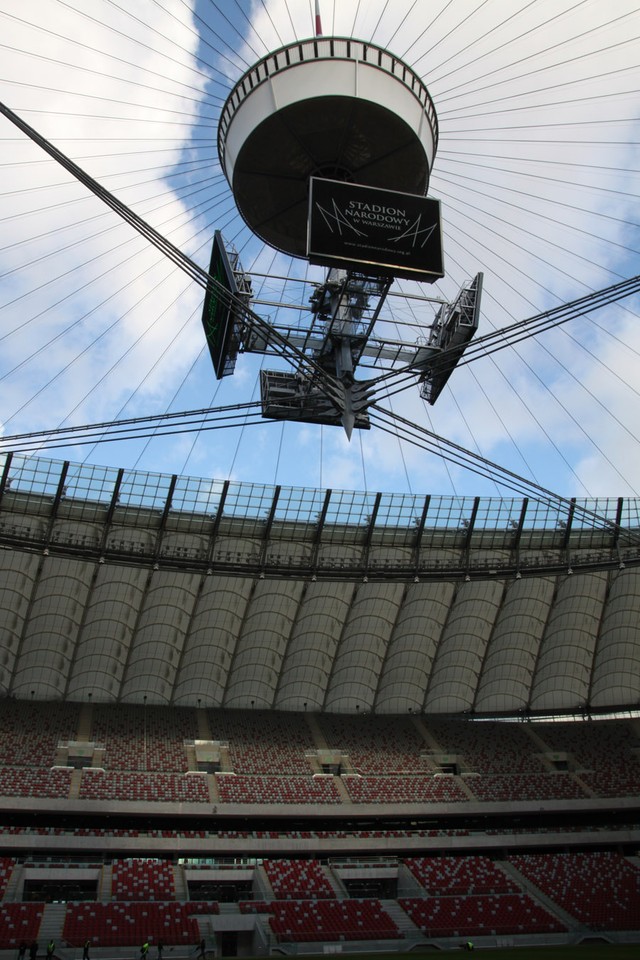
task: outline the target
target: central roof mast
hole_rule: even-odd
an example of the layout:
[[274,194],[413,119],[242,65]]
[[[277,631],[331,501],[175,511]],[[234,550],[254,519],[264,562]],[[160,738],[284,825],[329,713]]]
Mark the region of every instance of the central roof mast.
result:
[[[314,335],[303,344],[315,372],[299,367],[294,371],[261,371],[262,410],[264,417],[343,425],[349,437],[354,426],[368,427],[374,380],[356,383],[355,370],[363,355],[372,356],[369,341],[394,277],[431,282],[444,276],[439,201],[425,197],[438,140],[437,114],[425,83],[405,62],[377,45],[350,37],[323,36],[319,0],[315,0],[315,37],[283,46],[257,62],[236,83],[221,111],[218,133],[218,154],[239,211],[251,231],[276,250],[329,268],[325,282],[318,285],[311,299]],[[431,361],[446,349],[452,337],[460,355],[476,329],[480,283],[474,282],[471,307],[461,332],[457,329],[460,312],[442,311],[436,328],[407,350],[410,366],[423,384],[432,376]],[[269,337],[249,331],[234,321],[222,344],[209,342],[217,373],[227,369],[227,355],[245,351],[272,353]],[[220,325],[204,315],[205,328],[220,340]],[[218,250],[211,274],[225,252]],[[434,392],[430,386],[425,397],[433,402]],[[377,346],[377,357],[389,351]],[[237,281],[242,271],[233,269]]]

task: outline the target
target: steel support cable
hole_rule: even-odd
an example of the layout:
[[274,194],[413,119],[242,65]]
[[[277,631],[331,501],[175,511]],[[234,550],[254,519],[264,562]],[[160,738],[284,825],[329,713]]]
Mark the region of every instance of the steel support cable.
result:
[[[510,429],[501,412],[494,402],[490,394],[472,369],[471,375],[477,389],[490,409],[496,422],[498,422],[520,460],[532,478],[534,482],[538,482],[535,472],[525,457],[513,433]],[[471,428],[464,410],[460,405],[456,396],[455,391],[451,391],[451,396],[456,406],[461,420],[465,425],[468,435],[473,439],[476,452],[481,455],[480,447],[475,438],[474,432]],[[590,495],[589,491],[585,486],[586,493]]]
[[[473,361],[490,355],[540,334],[640,291],[640,275],[550,309],[534,316],[476,338],[470,342],[456,366],[463,366]],[[396,381],[401,382],[419,374],[412,362],[388,371],[369,381],[374,389],[381,385],[394,385]],[[434,358],[429,367],[436,373],[448,364],[455,353],[455,347],[444,350]]]
[[[556,363],[560,365],[563,370],[584,390],[588,392],[594,401],[595,400],[607,413],[611,413],[607,409],[605,405],[597,398],[595,396],[592,391],[589,391],[585,386],[583,382],[578,378],[567,368],[565,364],[561,363],[557,355],[552,353],[541,343],[541,349],[545,351],[550,358]],[[566,412],[573,421],[576,426],[580,429],[587,435],[582,426],[571,413],[569,413],[568,409],[562,405]],[[620,477],[621,475],[617,469],[607,456],[598,448],[597,448],[601,454],[613,468],[617,472]],[[620,421],[616,416],[616,421],[635,441],[635,438],[631,431],[624,427]],[[549,261],[543,260],[541,261],[547,265],[547,266],[551,267],[552,265]],[[568,277],[570,275],[563,271],[559,272],[563,274]],[[547,293],[551,294],[551,291],[545,288]],[[542,383],[539,376],[536,374],[537,379]],[[530,234],[534,237],[536,235]],[[571,336],[568,333],[567,336]],[[475,222],[478,223],[477,219]]]
[[[63,95],[65,97],[72,97],[116,105],[122,107],[134,107],[140,111],[140,103],[133,100],[124,100],[110,96],[94,94],[81,90],[64,89],[40,83],[33,83],[23,80],[18,80],[13,77],[0,77],[0,81],[15,87],[25,88],[39,92],[44,90],[48,94],[54,93]],[[189,116],[188,112],[184,110],[177,110],[167,105],[159,106],[152,104],[144,103],[144,112],[156,112],[164,114],[175,114]],[[62,113],[62,111],[38,110],[46,114]],[[221,96],[212,99],[219,100],[221,104],[225,102],[225,98]],[[137,118],[135,122],[145,122],[147,118]],[[209,104],[214,110],[218,107],[216,103]],[[201,125],[196,121],[193,126]]]
[[39,115],[50,117],[56,117],[60,116],[73,119],[105,120],[138,125],[161,125],[166,128],[181,126],[197,129],[201,126],[205,129],[216,123],[219,113],[215,116],[201,116],[201,123],[194,123],[193,119],[186,112],[183,119],[178,119],[125,116],[108,113],[90,113],[76,112],[69,110],[55,110],[36,108],[25,108],[23,113],[35,113]]
[[[153,318],[146,327],[127,347],[103,374],[98,379],[93,381],[89,389],[73,408],[67,412],[60,425],[64,424],[87,400],[93,391],[101,386],[114,372],[118,367],[142,342],[154,329],[157,322],[163,318],[175,305],[185,292],[183,288],[177,294],[173,301],[166,306],[159,316]],[[115,422],[151,374],[166,355],[192,318],[188,317],[174,333],[173,337],[165,346],[160,356],[156,356],[155,360],[142,379],[136,383],[135,388],[129,395],[126,401],[114,419]],[[156,287],[146,293],[123,315],[118,320],[124,319],[128,314],[134,310],[149,296],[153,295],[168,278],[165,276]],[[65,371],[61,371],[47,384],[47,388],[59,376]],[[79,357],[75,357],[66,367],[70,368]],[[94,344],[87,346],[88,351]]]
[[559,504],[568,505],[570,501],[514,473],[453,442],[376,405],[370,419],[380,428],[393,435],[398,434],[403,439],[428,452],[435,452],[438,457],[479,476],[485,479],[507,487],[518,495],[533,497],[537,500],[552,504],[557,508]]
[[[538,168],[549,167],[567,167],[571,172],[575,169],[600,172],[637,173],[638,169],[627,167],[614,167],[610,165],[575,161],[552,159],[548,157],[525,158],[515,155],[469,152],[459,149],[447,151],[446,146],[438,150],[438,160],[472,167],[476,169],[488,169],[500,174],[506,173],[518,177],[525,176],[529,179],[547,181],[554,185],[563,185],[575,183],[573,180],[547,176],[535,172]],[[633,191],[614,190],[595,184],[590,184],[589,189],[595,193],[612,193],[616,195],[637,197]],[[529,165],[530,169],[525,172],[519,169],[505,167],[505,161]],[[586,210],[596,216],[608,216],[604,213]],[[494,165],[483,163],[487,160],[495,160],[500,162]],[[509,146],[512,141],[503,141],[504,146]],[[438,177],[438,172],[434,171],[433,177]],[[580,144],[586,141],[575,141]],[[475,178],[479,182],[483,182],[479,178]],[[472,158],[465,161],[464,157]],[[606,141],[607,146],[612,141]],[[625,144],[632,145],[627,140]],[[553,141],[557,143],[567,141]]]
[[[218,16],[226,22],[238,37],[241,42],[251,51],[256,61],[260,59],[261,55],[237,26],[215,2],[215,0],[208,0],[216,12]],[[209,22],[201,17],[192,9],[188,7],[192,16],[208,31],[213,32]],[[247,22],[251,25],[245,15]],[[182,0],[183,4],[188,5]]]
[[[493,110],[486,110],[487,103],[483,100],[477,106],[482,108],[482,113],[460,114],[462,110],[475,109],[470,103],[460,107],[453,107],[448,110],[438,110],[438,116],[440,123],[452,122],[462,120],[477,120],[479,116],[483,118],[518,113],[522,111],[531,111],[531,104],[516,105]],[[545,103],[536,103],[536,109],[549,110],[558,107],[574,106],[576,104],[586,104],[595,101],[605,101],[627,96],[637,96],[637,88],[632,87],[628,90],[616,90],[604,93],[580,96],[572,99],[552,100]],[[580,80],[573,80],[566,83],[543,88],[539,91],[526,91],[527,96],[551,89],[555,91],[561,86],[574,85]],[[524,97],[525,94],[512,94],[490,102],[497,104],[506,101]],[[610,79],[611,73],[607,72],[597,75],[592,79]],[[632,67],[626,67],[612,73],[627,72]],[[530,128],[535,130],[538,125],[531,123]],[[499,129],[509,130],[513,127],[507,126]],[[585,123],[588,121],[577,121]]]
[[497,352],[554,327],[565,323],[640,292],[640,275],[639,275],[550,309],[530,318],[474,339],[458,365],[465,365],[481,356]]
[[[582,0],[573,6],[538,24],[524,32],[499,44],[470,60],[458,65],[453,69],[432,79],[431,83],[439,83],[452,74],[457,73],[479,63],[487,57],[491,57],[506,46],[512,48],[520,40],[529,38],[534,31],[547,26],[554,20],[566,15],[590,0]],[[526,7],[516,11],[496,26],[492,26],[489,30],[474,39],[473,47],[477,49],[484,38],[488,36],[493,36],[497,33],[498,29],[514,18],[522,14],[527,8],[535,5],[538,0],[530,0]],[[458,55],[457,52],[438,65],[439,70]],[[615,21],[609,21],[594,28],[594,30],[603,30]],[[586,34],[582,34],[575,37],[571,37],[564,41],[563,46],[575,39],[579,39]],[[517,57],[513,56],[509,62],[513,63]],[[546,48],[543,52],[547,52],[551,48]],[[533,57],[540,54],[532,54]],[[501,83],[510,81],[499,81]]]
[[[76,230],[81,226],[86,226],[97,220],[101,220],[110,215],[105,212],[78,220],[62,228],[53,228],[35,236],[25,238],[0,248],[0,252],[14,250],[23,245],[37,240],[50,239],[54,234],[58,235],[67,230]],[[29,258],[28,265],[30,267],[51,257],[67,251],[78,245],[84,245],[89,241],[105,235],[117,228],[118,224],[112,225],[92,234],[86,235],[62,247],[58,245],[53,249],[36,258]],[[200,217],[228,199],[228,195],[225,190],[218,194],[208,194],[213,199],[219,198],[218,203],[208,206],[203,210],[199,209],[206,201],[201,201],[186,207],[177,214],[163,222],[163,226],[178,218],[190,214],[196,215],[185,223],[191,222],[196,218]],[[176,200],[183,204],[186,199],[192,198],[208,187],[190,184],[176,189],[169,199],[158,205],[149,209],[148,213],[155,213],[165,207],[173,205]],[[3,273],[3,278],[20,271],[24,268],[24,264],[20,263],[14,268]],[[108,248],[107,253],[125,245],[128,241],[118,241],[115,246]],[[145,202],[159,198],[166,197],[166,191],[151,197],[146,197]],[[52,207],[42,207],[32,213],[48,212]],[[154,181],[146,181],[132,185],[137,187]],[[72,272],[80,266],[70,269],[67,273]],[[198,232],[210,227],[208,224]],[[5,306],[16,301],[9,301]]]
[[[158,73],[138,63],[134,63],[103,50],[99,50],[74,38],[25,20],[1,10],[2,15],[44,34],[86,50],[91,54],[99,53],[104,57],[130,67],[135,67],[147,74],[160,78],[166,82],[167,74]],[[207,63],[207,67],[224,78],[224,83],[169,56],[165,52],[154,50],[136,39],[135,43],[192,72],[208,83],[214,82],[230,90],[230,83],[223,71]],[[54,59],[17,48],[12,48],[16,52],[57,63],[113,79],[120,79],[113,73],[104,73],[67,61]],[[115,33],[129,41],[131,37],[75,8],[71,8],[74,13],[96,23],[101,27]],[[166,95],[167,91],[131,80],[127,80],[128,85],[143,86]],[[202,94],[203,90],[191,84],[173,80],[173,83]],[[64,0],[57,1],[65,7]],[[150,29],[147,23],[145,28]]]
[[[525,7],[515,11],[503,19],[500,23],[493,25],[480,36],[475,36],[472,44],[468,44],[464,49],[464,53],[471,48],[477,50],[482,40],[488,36],[494,36],[496,32],[506,25],[509,21],[522,14],[530,7],[534,5],[539,0],[529,0]],[[485,58],[488,54],[485,52],[466,62],[456,69],[463,69],[472,66]],[[448,63],[459,55],[459,51],[456,48],[456,52],[438,64],[433,70],[441,69]],[[489,52],[492,53],[504,46],[508,44],[508,40],[503,43]],[[450,73],[446,73],[436,80],[436,83],[448,76]],[[521,36],[525,36],[532,31],[530,30]],[[426,54],[421,54],[419,60]],[[401,28],[397,27],[396,33]],[[547,25],[545,21],[542,25]],[[431,84],[435,81],[431,80]]]
[[[105,175],[104,182],[112,181],[125,176],[129,177],[135,174],[145,173],[160,173],[163,180],[168,181],[197,173],[201,170],[209,175],[189,183],[173,188],[175,193],[192,188],[192,193],[185,194],[189,196],[198,192],[208,184],[225,179],[222,173],[211,173],[211,168],[208,163],[197,161],[191,161],[190,163],[198,162],[199,166],[194,169],[188,170],[177,169],[186,164],[180,163],[174,165],[172,172],[166,174],[163,167],[129,169]],[[52,182],[0,192],[0,196],[5,197],[21,196],[33,194],[52,189],[64,188],[70,184],[68,180]],[[150,184],[154,185],[158,183],[158,176],[153,176],[148,179],[138,180],[127,183],[127,189],[136,188]],[[154,197],[166,196],[166,190],[159,194]],[[29,237],[28,240],[39,239],[39,237]],[[145,202],[153,198],[146,197]],[[30,214],[37,211],[29,211]]]
[[[433,19],[429,21],[422,31],[401,54],[401,58],[405,60],[409,52],[422,38],[428,31],[433,30],[433,26],[455,1],[456,0],[448,0],[444,7],[440,9]],[[422,58],[423,54],[414,61],[415,64]]]
[[[293,32],[294,40],[298,39],[290,8],[288,0],[284,0],[285,7],[289,20],[292,31]],[[312,33],[314,32],[313,27],[313,16],[312,19]]]
[[[474,189],[481,183],[486,197],[505,206],[512,206],[529,214],[533,214],[540,219],[552,221],[551,217],[538,210],[532,210],[527,207],[520,206],[497,195],[486,192],[488,187],[496,187],[498,191],[516,195],[539,203],[541,198],[540,193],[509,187],[503,184],[487,183],[487,180],[469,176],[454,170],[446,170],[446,177],[441,170],[438,175],[439,182],[443,181],[449,183],[453,188]],[[640,226],[638,222],[614,216],[602,211],[595,211],[569,203],[554,199],[554,207],[561,207],[575,212],[610,221],[615,224],[636,227]],[[629,171],[624,168],[582,165],[599,172],[613,172],[617,174],[640,171]],[[618,247],[625,251],[639,253],[628,246],[608,238],[604,241],[611,246]],[[569,227],[575,232],[592,236],[589,232],[573,224]],[[498,167],[489,167],[485,165],[482,170],[492,169],[502,175],[506,172],[511,172]],[[456,161],[465,164],[467,161]],[[453,158],[449,158],[447,162],[451,162]],[[466,181],[472,183],[471,188]],[[549,203],[548,198],[545,202]]]
[[[236,64],[222,51],[208,41],[188,24],[181,20],[170,10],[159,4],[158,0],[154,0],[155,5],[187,31],[196,37],[199,44],[203,44],[217,56],[226,61],[233,67],[242,71],[251,66],[241,57],[241,65]],[[149,30],[165,40],[169,40],[172,45],[176,45],[176,41],[174,36],[169,37],[164,33],[150,25],[148,20],[142,20],[134,15],[130,9],[120,6],[113,0],[106,0],[111,6],[123,13],[142,26],[145,30]],[[228,43],[197,15],[194,9],[187,8],[190,16],[207,26],[210,33],[228,49],[231,49]],[[191,57],[197,62],[212,70],[216,70],[210,62],[200,57],[196,54],[181,46],[180,49]],[[209,79],[207,74],[188,66],[194,72],[206,78],[208,83]],[[140,44],[155,53],[163,53],[144,44]],[[114,31],[130,40],[127,34],[120,31]],[[187,66],[179,61],[169,58],[180,66]],[[103,26],[108,26],[99,21],[93,20]],[[109,27],[112,31],[116,28]]]
[[[504,125],[480,127],[476,126],[464,127],[456,129],[447,128],[447,137],[452,142],[457,142],[454,137],[461,134],[466,142],[470,136],[474,137],[475,142],[490,142],[495,143],[496,136],[486,138],[475,135],[481,133],[494,133],[514,132],[522,130],[543,132],[555,129],[580,128],[598,126],[603,127],[613,124],[637,124],[637,116],[630,111],[630,116],[603,119],[587,120],[582,119],[573,121],[561,120],[545,123]],[[553,138],[553,145],[570,143],[574,144],[587,143],[592,146],[596,142],[592,139],[585,141]],[[508,142],[531,143],[540,144],[539,139],[529,138],[509,138]],[[607,145],[618,142],[623,143],[628,142],[607,140],[601,142]]]
[[[265,421],[260,414],[256,414],[254,420],[248,420],[246,413],[227,421],[209,420],[198,423],[186,429],[178,424],[174,429],[167,425],[161,429],[148,427],[139,429],[143,432],[133,432],[129,434],[104,434],[88,435],[77,440],[67,441],[60,439],[45,443],[33,441],[28,445],[9,449],[5,452],[12,452],[39,453],[44,450],[64,449],[70,447],[75,447],[147,439],[154,439],[160,436],[183,436],[188,433],[205,432],[222,429],[235,429],[252,425],[258,426],[263,425]],[[0,451],[3,445],[0,441]]]
[[[13,374],[57,340],[68,334],[72,330],[80,324],[84,322],[89,316],[106,303],[114,296],[120,293],[129,286],[158,266],[159,261],[156,261],[113,293],[106,299],[59,332],[56,336],[34,351],[27,357],[0,377],[0,382]],[[13,419],[41,393],[46,389],[51,386],[54,381],[66,371],[84,354],[90,349],[94,347],[103,337],[113,330],[123,318],[122,315],[115,320],[79,354],[74,357],[69,363],[44,385],[40,389],[37,393],[33,396],[17,410],[4,420],[5,426]],[[114,370],[117,365],[132,348],[131,347],[116,361],[99,382],[101,382]],[[49,307],[38,315],[39,316],[56,306],[61,302],[78,292],[77,289],[57,303]],[[84,286],[91,285],[95,280],[105,276],[116,268],[112,267],[97,278],[93,278],[87,282]],[[119,264],[115,266],[131,261],[136,254],[132,254]],[[138,300],[134,306],[138,306],[148,294],[146,294]],[[27,324],[23,324],[5,336],[9,336]],[[156,321],[153,321],[150,327],[147,328],[147,333],[152,328]],[[90,262],[100,258],[97,256],[86,262]],[[32,321],[37,318],[32,317],[27,323]],[[66,415],[71,416],[72,411]],[[95,383],[91,390],[95,389]]]
[[144,236],[204,289],[213,288],[223,303],[245,319],[247,323],[266,335],[278,355],[289,361],[296,360],[301,368],[317,376],[323,389],[330,389],[333,381],[317,363],[289,342],[265,321],[252,311],[240,298],[236,297],[206,271],[114,196],[8,107],[0,101],[0,112],[122,218]]
[[[85,283],[71,291],[59,300],[44,309],[34,316],[32,316],[0,337],[0,342],[10,337],[44,315],[50,310],[54,309],[90,285],[96,280],[106,276],[123,265],[129,263],[138,255],[136,250],[102,273],[89,279]],[[110,232],[115,227],[111,227],[91,235],[35,260],[30,261],[30,266],[58,252],[68,250],[77,245]],[[55,279],[60,280],[73,274],[78,270],[86,268],[90,264],[101,259],[106,254],[102,252],[58,275]],[[2,305],[3,310],[13,305],[48,285],[51,281],[47,280],[38,286],[31,288],[12,300]],[[133,282],[158,265],[160,261],[156,260],[133,279],[128,281],[97,306],[107,302],[117,293],[125,289]],[[90,314],[86,314],[63,329],[54,339],[57,339],[72,329]],[[107,252],[111,252],[116,249],[121,249],[134,241],[134,236],[110,248]],[[16,367],[13,367],[0,377],[0,380],[4,379],[25,363],[29,357]],[[205,226],[190,238],[192,240],[207,227]],[[164,223],[169,223],[182,213],[170,218]],[[32,358],[44,348],[40,347],[31,356]],[[167,205],[167,203],[153,209],[158,210]],[[94,312],[98,307],[94,307],[90,312]],[[15,269],[21,269],[23,265]],[[114,323],[118,322],[118,317]],[[3,275],[7,276],[9,272]]]
[[493,480],[526,497],[530,497],[555,509],[561,507],[567,511],[571,511],[600,528],[625,535],[631,543],[640,544],[640,532],[619,526],[597,512],[582,506],[571,498],[563,496],[521,476],[483,457],[477,455],[467,449],[375,404],[373,408],[379,419],[379,425],[391,433],[392,427],[402,430],[404,438],[426,450],[436,449],[438,455],[487,479]]
[[[14,450],[21,449],[20,444],[27,444],[34,448],[42,447],[47,438],[52,438],[52,444],[69,446],[82,442],[87,437],[109,435],[122,439],[121,434],[126,433],[132,437],[136,436],[138,430],[147,430],[158,425],[164,425],[172,428],[177,425],[189,426],[206,422],[208,418],[215,421],[238,411],[238,416],[245,416],[247,411],[258,408],[262,405],[258,401],[212,408],[201,408],[175,413],[156,414],[143,417],[129,418],[119,421],[106,421],[60,428],[53,430],[34,431],[0,437],[0,447],[7,446]],[[234,416],[229,419],[238,419]]]
[[265,0],[260,0],[263,9],[266,14],[277,37],[280,46],[285,46],[284,42],[272,18],[268,8],[265,3]]
[[[538,429],[578,483],[582,482],[573,466],[531,405],[527,405],[521,395],[516,392],[515,396],[516,402],[522,406],[528,416],[536,425]],[[554,393],[546,382],[540,377],[538,372],[522,353],[516,350],[515,352],[520,362],[541,385],[546,392],[556,399]],[[489,361],[492,365],[497,375],[511,391],[512,385],[504,370],[493,358],[489,356]],[[498,301],[489,291],[488,297],[501,308],[505,309],[502,303]],[[531,476],[537,481],[534,471],[527,465]],[[453,261],[459,269],[463,269],[461,264],[455,260]],[[506,310],[508,316],[514,321],[513,315]],[[522,460],[526,463],[524,456],[520,454]],[[517,446],[514,441],[514,448],[518,450]],[[590,436],[589,441],[593,443]]]
[[[85,235],[64,245],[48,251],[37,257],[30,258],[3,274],[3,278],[22,271],[27,267],[31,269],[38,264],[105,236],[118,229],[119,224],[114,224],[111,218],[111,225]],[[87,226],[96,220],[109,216],[105,213],[79,221],[57,231],[53,229],[38,235],[0,248],[0,252],[12,251],[33,239],[38,240],[51,240],[54,234],[76,229],[80,225]],[[179,226],[186,227],[225,202],[226,196],[222,196],[218,202],[201,209],[202,201],[181,211],[163,222],[167,224],[187,214],[192,214],[189,219]],[[125,240],[119,240],[103,252],[71,267],[53,278],[56,281],[69,277],[90,263],[116,251],[121,250],[136,238],[132,237]],[[0,309],[5,309],[15,304],[52,282],[48,279],[40,284],[26,289],[11,300],[0,304]],[[28,324],[32,318],[28,318],[22,324],[0,337],[0,341]],[[172,199],[154,208],[154,212],[173,205]],[[211,224],[207,223],[196,234],[192,234],[191,239],[195,239],[202,232],[211,228]],[[129,262],[133,258],[129,256],[118,264]],[[77,287],[76,292],[83,288]],[[107,272],[116,268],[111,267]]]
[[[640,276],[629,280],[552,309],[544,313],[486,335],[473,341],[457,365],[463,366],[475,359],[486,356],[533,336],[542,330],[557,326],[575,318],[616,300],[620,296],[625,296],[640,290]],[[413,383],[416,373],[410,364],[391,371],[369,381],[372,396],[384,385],[389,396],[397,394]],[[435,373],[448,363],[452,350],[445,350],[434,359],[431,369]],[[610,459],[603,452],[598,450],[610,466],[624,479]],[[515,330],[519,336],[514,340],[506,339]],[[491,346],[497,337],[500,342]],[[489,347],[485,348],[482,343],[488,343]],[[574,471],[563,456],[570,469]]]
[[[475,6],[463,19],[459,21],[445,33],[438,37],[437,41],[430,47],[423,51],[412,63],[413,68],[417,70],[417,64],[426,57],[442,43],[458,30],[471,19],[478,14],[483,7],[492,0],[482,0],[482,2]],[[477,46],[477,40],[474,36],[473,41],[469,41],[466,45],[460,52],[465,52],[471,48]],[[431,24],[428,26],[411,46],[413,46],[427,32],[431,29]],[[495,28],[496,29],[503,25],[504,21]],[[444,8],[442,12],[447,9]]]
[[[508,207],[537,220],[548,221],[556,225],[558,220],[537,210],[532,210],[525,206],[505,199],[487,191],[485,181],[478,178],[475,182],[483,187],[483,199],[499,204],[501,208]],[[459,196],[459,192],[448,197],[447,208],[462,215],[470,222],[481,225],[480,221],[472,219],[465,212],[470,209],[475,210],[484,217],[490,217],[497,222],[512,227],[514,220],[507,220],[493,212],[489,213],[481,207],[471,202],[465,205],[465,211],[458,210],[452,200],[452,196]],[[459,179],[469,180],[474,183],[474,178],[462,176],[454,172],[447,177],[440,174],[438,182],[448,184],[454,191],[461,186],[455,182]],[[603,237],[602,241],[633,255],[640,254],[639,250]],[[588,231],[570,223],[564,223],[563,226],[569,231],[592,237],[594,231]],[[540,201],[540,196],[522,191],[513,191],[522,196]],[[540,237],[532,231],[520,227],[519,232],[526,234],[539,241]],[[566,253],[567,249],[545,237],[546,243]],[[575,258],[592,264],[588,257],[579,254],[572,250],[572,254]],[[625,276],[607,267],[607,272],[613,276],[621,279]],[[561,273],[573,278],[572,274],[558,270],[557,265],[551,264]],[[547,265],[550,263],[536,255],[536,259]],[[518,249],[528,249],[519,244],[511,244]],[[463,185],[463,189],[473,189],[467,185]],[[486,220],[482,222],[486,225]]]
[[[21,49],[7,44],[0,43],[0,49],[4,49],[14,53],[18,53],[46,63],[73,69],[112,81],[114,80],[114,75],[84,66],[80,66],[70,62],[47,56],[43,54]],[[202,92],[197,88],[187,84],[183,84],[179,81],[173,82],[192,90],[200,94],[198,97],[193,96],[189,96],[183,93],[169,93],[165,90],[142,82],[138,80],[129,79],[126,81],[128,86],[134,86],[145,90],[149,90],[154,94],[158,93],[164,95],[178,96],[181,98],[192,102],[199,107],[202,106]],[[145,68],[146,73],[155,73]],[[124,61],[129,67],[137,66],[133,64],[128,64]],[[217,103],[212,102],[212,106],[217,107]],[[86,141],[87,138],[76,138]],[[222,100],[221,96],[215,100]],[[155,74],[157,77],[162,75]],[[90,138],[94,140],[97,138]]]
[[[410,14],[421,0],[414,0],[406,13],[402,14],[398,25],[392,34],[387,39],[383,45],[388,49],[389,49],[393,41],[400,30],[408,22]],[[398,8],[399,4],[394,4],[394,9]],[[335,13],[335,1],[334,3],[334,15]]]
[[[267,53],[271,52],[263,37],[259,35],[254,25],[243,8],[240,0],[233,0],[234,4],[252,32],[253,32],[255,36],[260,42]],[[217,4],[214,0],[209,0],[209,3],[219,12]],[[244,39],[243,34],[234,27],[239,36]]]
[[[625,39],[596,49],[592,49],[561,60],[557,60],[540,67],[533,67],[525,73],[513,76],[480,86],[479,81],[511,68],[514,60],[510,57],[507,63],[442,91],[438,95],[439,102],[446,102],[448,95],[458,92],[471,85],[474,94],[505,83],[511,84],[518,80],[529,79],[534,75],[579,61],[583,61],[595,55],[601,54],[637,41],[637,37],[629,37]],[[609,27],[632,16],[637,18],[637,11],[631,11],[608,20],[606,24],[596,26],[530,54],[520,57],[517,61],[518,67],[533,59],[541,57],[558,48],[566,50],[569,44],[572,44],[602,30],[604,26]],[[509,45],[512,49],[515,42],[522,37],[511,39],[500,46]],[[431,82],[440,84],[445,77],[434,78]],[[483,56],[491,56],[499,47],[487,52]],[[459,72],[467,65],[459,65],[454,72]],[[581,5],[588,0],[580,0],[572,9]],[[557,16],[564,16],[568,11],[564,11]]]

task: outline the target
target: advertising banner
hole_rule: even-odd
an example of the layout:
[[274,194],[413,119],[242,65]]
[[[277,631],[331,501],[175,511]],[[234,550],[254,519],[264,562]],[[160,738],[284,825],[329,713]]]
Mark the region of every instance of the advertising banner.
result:
[[439,201],[421,196],[320,178],[312,178],[310,184],[307,255],[312,264],[358,270],[372,275],[389,276],[432,282],[444,276]]

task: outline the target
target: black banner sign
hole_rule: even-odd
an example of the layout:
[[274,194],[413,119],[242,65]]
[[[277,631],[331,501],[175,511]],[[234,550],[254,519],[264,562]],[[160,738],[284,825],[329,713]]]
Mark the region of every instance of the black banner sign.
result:
[[444,276],[439,201],[421,196],[320,178],[311,178],[307,252],[310,263],[346,269],[353,268],[376,275],[391,276],[431,282]]

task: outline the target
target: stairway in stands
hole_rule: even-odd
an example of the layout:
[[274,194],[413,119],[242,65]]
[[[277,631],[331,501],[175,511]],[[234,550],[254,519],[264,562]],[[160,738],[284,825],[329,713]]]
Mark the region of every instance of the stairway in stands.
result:
[[40,949],[43,954],[46,950],[46,945],[52,939],[59,948],[61,942],[66,911],[66,903],[47,903],[44,908],[38,936],[39,936]]
[[395,900],[384,899],[380,901],[384,909],[389,915],[397,928],[405,939],[410,940],[424,940],[424,935],[416,925]]

